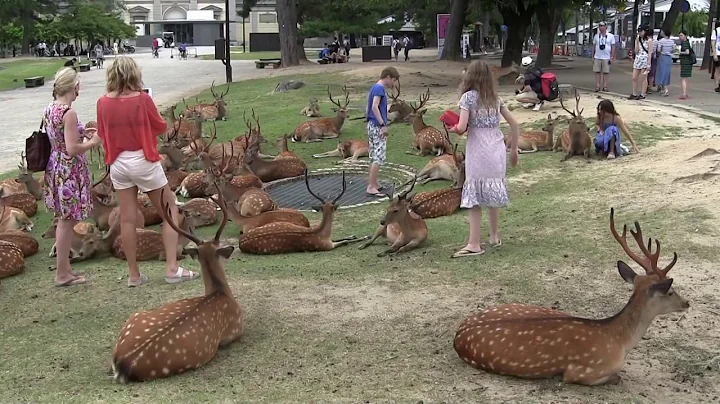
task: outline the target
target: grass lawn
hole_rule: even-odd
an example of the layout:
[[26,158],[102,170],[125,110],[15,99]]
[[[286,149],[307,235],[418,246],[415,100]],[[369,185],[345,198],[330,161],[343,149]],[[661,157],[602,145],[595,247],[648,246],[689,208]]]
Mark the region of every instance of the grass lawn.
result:
[[[231,60],[256,60],[263,59],[280,58],[280,52],[267,51],[253,52],[247,52],[243,53],[240,47],[241,50],[231,49]],[[317,56],[318,52],[312,51],[310,52],[306,52],[308,59],[312,60],[312,58]],[[214,60],[214,55],[202,55],[200,59],[207,60]]]
[[7,61],[0,60],[0,91],[24,87],[24,79],[29,77],[44,76],[49,81],[66,60],[55,58],[51,59],[39,58],[31,58],[29,59],[11,61]]
[[[26,273],[3,281],[0,290],[0,364],[0,390],[5,398],[19,402],[143,403],[208,402],[508,402],[543,403],[558,399],[563,402],[654,402],[636,392],[652,379],[653,367],[632,371],[631,388],[563,386],[551,381],[523,381],[479,372],[461,363],[451,346],[459,322],[472,312],[492,304],[519,302],[555,307],[589,317],[608,316],[620,310],[631,294],[613,267],[618,259],[627,260],[607,230],[610,207],[615,205],[618,224],[641,220],[647,236],[663,240],[664,257],[677,250],[680,256],[679,273],[686,262],[718,262],[717,248],[694,243],[689,234],[706,227],[710,214],[700,209],[675,210],[671,208],[642,210],[643,200],[625,187],[653,188],[655,179],[640,175],[619,180],[602,175],[603,161],[587,165],[577,157],[563,164],[559,152],[522,155],[519,167],[508,169],[512,205],[502,211],[500,230],[505,245],[478,258],[449,259],[452,252],[464,245],[467,235],[466,213],[428,220],[430,236],[424,247],[392,258],[375,257],[384,247],[379,244],[359,251],[356,244],[329,252],[254,257],[236,252],[224,265],[231,287],[247,313],[245,335],[202,368],[181,376],[130,386],[112,385],[108,372],[111,354],[124,321],[135,312],[202,293],[202,282],[165,285],[160,262],[142,263],[142,271],[150,276],[150,285],[135,289],[126,288],[126,263],[115,258],[77,264],[74,269],[92,273],[91,285],[54,289],[47,254],[53,241],[38,238],[52,219],[43,211],[33,219],[41,251],[27,260]],[[218,139],[227,140],[246,131],[241,112],[253,109],[259,114],[264,136],[269,140],[262,152],[274,153],[273,140],[305,120],[299,112],[311,96],[320,100],[323,114],[331,114],[325,83],[338,93],[343,82],[351,89],[351,117],[361,116],[371,81],[336,75],[283,77],[307,82],[303,89],[271,95],[278,78],[235,82],[227,96],[229,120],[217,123]],[[665,330],[642,342],[627,361],[642,364],[651,354],[654,366],[660,363],[692,375],[695,386],[711,389],[710,372],[692,365],[709,352],[675,337],[668,337]],[[332,238],[372,234],[384,213],[385,204],[337,211]],[[390,126],[388,160],[420,168],[430,159],[405,154],[413,132],[408,125]],[[291,143],[289,148],[304,157],[311,169],[332,166],[332,159],[312,159],[311,154],[334,149],[335,140],[318,143]],[[674,129],[635,125],[631,129],[641,148],[678,135]],[[341,139],[365,139],[363,120],[347,121]],[[237,247],[238,228],[231,222],[222,237]],[[431,104],[424,121],[435,124],[443,109]],[[445,182],[415,187],[419,191],[449,185]],[[201,238],[211,236],[215,227],[198,229]],[[185,268],[198,269],[199,263],[184,261]],[[208,90],[200,95],[201,101],[212,98]]]

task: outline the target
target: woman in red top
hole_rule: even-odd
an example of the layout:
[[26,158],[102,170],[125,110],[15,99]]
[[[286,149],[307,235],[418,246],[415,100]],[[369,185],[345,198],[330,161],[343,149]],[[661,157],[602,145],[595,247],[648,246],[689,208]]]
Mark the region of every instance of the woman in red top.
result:
[[[97,103],[98,135],[102,138],[105,155],[105,162],[110,168],[110,177],[117,194],[121,212],[121,233],[123,248],[129,267],[128,287],[140,286],[148,281],[147,277],[139,271],[136,258],[137,240],[135,229],[138,190],[147,194],[156,209],[160,210],[164,209],[165,204],[169,204],[174,222],[178,223],[179,214],[175,201],[174,194],[168,186],[166,177],[160,163],[160,156],[157,150],[157,136],[165,132],[167,125],[149,95],[142,91],[141,71],[133,59],[125,56],[118,56],[107,71],[107,94],[100,98]],[[161,227],[166,256],[165,278],[167,283],[177,283],[198,278],[199,274],[194,272],[185,270],[177,265],[177,250],[178,234],[169,226],[165,225]],[[161,201],[161,192],[164,188],[165,201]]]

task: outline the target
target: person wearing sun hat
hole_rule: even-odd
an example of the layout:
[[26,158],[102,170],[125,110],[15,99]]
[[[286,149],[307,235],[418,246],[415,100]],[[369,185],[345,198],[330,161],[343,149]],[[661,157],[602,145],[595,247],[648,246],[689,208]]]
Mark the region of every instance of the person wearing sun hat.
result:
[[593,63],[593,70],[595,74],[596,84],[595,92],[604,91],[608,91],[608,83],[611,63],[615,58],[615,38],[613,34],[607,32],[607,28],[606,23],[601,21],[598,25],[598,33],[594,36],[593,41],[592,55]]

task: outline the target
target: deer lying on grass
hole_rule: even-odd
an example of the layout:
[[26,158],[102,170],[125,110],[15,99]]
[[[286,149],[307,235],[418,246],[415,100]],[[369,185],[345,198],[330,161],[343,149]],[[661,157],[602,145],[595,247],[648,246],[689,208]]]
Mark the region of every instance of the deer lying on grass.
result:
[[16,275],[20,273],[24,270],[24,260],[23,251],[16,245],[10,242],[4,241],[0,241],[0,279]]
[[27,170],[24,151],[21,154],[21,164],[17,166],[19,171],[16,179],[7,179],[0,182],[0,192],[6,197],[16,194],[25,193],[29,193],[34,196],[36,200],[40,200],[43,196],[44,192],[41,184],[33,177],[32,173]]
[[37,202],[34,196],[28,193],[19,193],[6,196],[4,195],[4,191],[0,188],[0,207],[5,206],[11,207],[22,210],[28,217],[34,216],[37,212],[38,207]]
[[[107,231],[115,222],[120,223],[120,208],[112,199],[109,195],[100,194],[94,187],[91,191],[91,195],[94,207],[93,216],[98,230],[103,231]],[[145,222],[144,217],[141,210],[138,207],[136,217],[136,228],[144,228]]]
[[337,112],[335,118],[323,118],[302,123],[295,128],[291,140],[294,142],[318,142],[324,139],[336,138],[341,134],[343,125],[348,116],[347,107],[349,104],[349,93],[345,85],[342,89],[345,96],[343,104],[333,99],[328,85],[328,94],[330,101],[338,107],[332,109]]
[[157,150],[161,155],[161,164],[165,172],[183,169],[187,164],[188,156],[183,152],[181,144],[184,141],[179,137],[178,130],[168,129],[169,134],[167,133],[161,137],[161,143]]
[[424,123],[423,116],[427,110],[424,107],[430,98],[430,93],[428,88],[425,94],[421,94],[419,106],[411,102],[412,113],[408,117],[413,126],[414,135],[412,141],[411,148],[416,150],[417,152],[406,151],[407,154],[415,154],[419,156],[430,154],[434,154],[438,156],[451,152],[452,146],[447,137],[436,128],[429,126]]
[[[307,170],[307,166],[301,159],[289,157],[268,161],[259,158],[259,144],[257,136],[249,136],[244,157],[244,163],[250,168],[251,172],[263,182],[270,182],[280,179],[296,177],[302,175]],[[260,134],[259,123],[256,131]]]
[[80,248],[76,248],[73,244],[71,251],[70,263],[75,263],[97,258],[104,258],[112,255],[117,256],[118,254],[112,250],[116,240],[120,238],[121,231],[119,222],[105,232],[96,231],[87,233],[81,240]]
[[3,206],[0,211],[0,232],[10,230],[18,230],[30,232],[34,225],[24,212],[18,209],[11,207]]
[[10,242],[20,248],[23,254],[23,257],[28,257],[37,253],[39,248],[39,242],[29,233],[17,230],[8,230],[6,231],[0,232],[0,241]]
[[318,101],[316,98],[311,98],[308,105],[301,110],[301,115],[308,117],[321,117],[320,108]]
[[203,134],[203,125],[204,119],[197,113],[193,111],[181,116],[177,120],[175,117],[175,106],[171,106],[171,125],[169,125],[162,139],[169,139],[175,137],[175,141],[179,146],[181,148],[187,146],[189,142],[202,138]]
[[338,206],[337,202],[345,192],[346,188],[345,175],[343,171],[343,183],[342,190],[338,196],[331,201],[324,200],[311,191],[306,170],[305,175],[306,186],[310,194],[322,203],[321,207],[316,210],[322,210],[323,216],[321,222],[316,226],[310,228],[285,222],[275,222],[251,230],[241,236],[239,242],[239,247],[242,252],[250,254],[278,254],[294,252],[328,251],[343,245],[364,240],[367,238],[358,238],[354,236],[335,241],[331,240],[332,224],[334,214]]
[[195,217],[194,222],[194,226],[197,228],[212,225],[217,222],[217,205],[213,202],[209,200],[201,198],[194,198],[187,202],[183,203],[177,203],[178,208],[182,212],[186,211],[191,213]]
[[[153,230],[136,228],[137,244],[137,261],[159,260],[162,261],[166,258],[163,241],[161,233]],[[193,212],[183,211],[180,218],[180,228],[186,233],[194,234],[194,221],[197,214]],[[113,255],[118,258],[125,259],[125,254],[122,243],[122,237],[116,237],[112,246]],[[189,239],[181,234],[178,240],[177,255],[179,259],[183,257],[183,249],[189,244]]]
[[343,159],[336,164],[341,164],[345,162],[357,162],[360,157],[368,157],[369,153],[369,146],[367,141],[359,140],[350,140],[348,141],[339,141],[337,147],[333,150],[326,152],[313,155],[313,158],[338,157]]
[[[211,360],[219,349],[230,344],[242,336],[244,329],[244,312],[234,297],[223,270],[223,261],[228,259],[234,250],[232,246],[220,247],[220,238],[228,219],[225,203],[220,195],[219,205],[223,213],[222,222],[212,241],[204,241],[178,227],[170,220],[166,221],[181,235],[193,241],[198,246],[184,250],[191,256],[199,260],[205,289],[204,296],[174,301],[154,310],[135,313],[125,322],[113,352],[112,367],[114,380],[123,383],[131,381],[146,381],[178,374],[198,368]],[[168,212],[164,216],[171,217],[167,206]]]
[[409,122],[409,115],[413,112],[413,108],[406,102],[400,98],[401,93],[400,86],[400,82],[398,79],[397,86],[392,87],[389,96],[391,103],[388,107],[388,118],[389,120],[388,125],[394,123]]
[[[82,247],[84,237],[88,234],[98,232],[94,224],[87,222],[78,222],[73,228],[73,233],[71,241],[71,256],[75,255]],[[54,217],[51,226],[40,237],[44,239],[52,239],[56,238],[58,218]],[[52,258],[56,256],[56,244],[54,243],[48,256]]]
[[579,109],[580,95],[576,90],[575,96],[576,104],[574,111],[570,111],[564,106],[562,96],[560,100],[562,108],[571,115],[569,122],[568,135],[569,133],[569,147],[565,156],[561,161],[565,161],[576,155],[584,155],[588,164],[590,161],[590,154],[593,141],[589,133],[589,129],[582,115],[583,109]]
[[159,212],[157,210],[152,204],[150,198],[144,193],[139,193],[137,196],[137,205],[139,210],[142,214],[144,221],[144,227],[156,225],[162,223],[162,219]]
[[200,103],[192,107],[188,107],[183,111],[182,116],[187,116],[188,113],[194,112],[198,114],[202,119],[211,121],[220,120],[226,121],[227,117],[227,105],[223,97],[229,93],[229,84],[225,92],[215,93],[214,81],[212,82],[210,90],[215,100],[212,104],[204,103]]
[[220,192],[229,205],[236,206],[238,211],[244,216],[254,216],[263,212],[276,209],[277,207],[270,195],[261,189],[252,187],[241,188],[232,184],[233,175],[227,172],[229,165],[229,159],[228,162],[223,161],[224,165],[220,167],[213,166],[207,170],[206,182],[210,183],[207,190],[212,193]]
[[456,153],[457,145],[456,143],[453,155],[455,164],[458,168],[453,186],[449,188],[443,188],[431,191],[417,193],[412,198],[410,202],[410,209],[424,219],[451,215],[459,210],[462,197],[462,190],[465,180],[465,168],[464,159],[460,159],[461,153]]
[[387,208],[386,213],[374,235],[370,240],[360,246],[359,249],[363,249],[369,246],[379,237],[385,237],[390,248],[378,254],[379,257],[387,255],[393,255],[415,249],[423,244],[427,238],[428,234],[427,226],[424,220],[418,215],[410,209],[410,200],[406,198],[408,194],[414,188],[415,182],[414,180],[411,187],[406,191],[392,198],[388,195],[391,200]]
[[588,385],[613,384],[620,382],[619,373],[622,369],[629,351],[638,344],[656,316],[689,309],[689,303],[672,289],[673,278],[667,278],[667,274],[677,261],[677,253],[665,268],[659,269],[660,243],[655,239],[656,249],[652,254],[652,239],[648,239],[647,248],[638,222],[635,222],[636,231],[630,231],[645,257],[641,258],[629,248],[627,240],[627,225],[624,226],[622,236],[618,235],[614,223],[614,209],[610,209],[610,228],[614,237],[628,256],[645,270],[645,275],[639,275],[623,261],[617,261],[617,267],[622,278],[633,286],[633,293],[625,307],[617,314],[609,318],[597,320],[575,317],[563,312],[547,308],[520,304],[511,304],[493,307],[467,318],[462,324],[455,336],[454,347],[459,356],[470,365],[489,372],[526,378],[546,378],[562,375],[564,382]]
[[[438,180],[457,181],[458,168],[453,155],[449,154],[445,154],[441,156],[435,157],[428,162],[422,170],[418,172],[417,176],[404,184],[407,185],[416,180],[420,181],[420,184],[425,184],[431,181]],[[460,153],[458,157],[460,162],[464,162],[464,154]]]
[[289,136],[286,133],[276,140],[276,146],[280,149],[280,153],[274,158],[277,159],[288,158],[292,158],[301,159],[297,154],[293,152],[288,150],[288,144],[287,140]]
[[[528,153],[540,151],[551,151],[554,147],[554,142],[553,138],[554,126],[557,120],[552,118],[551,114],[548,114],[546,123],[540,131],[522,131],[518,139],[518,147],[519,153]],[[505,135],[504,140],[508,150],[510,150],[510,145],[508,141],[509,136]]]
[[240,234],[246,233],[253,229],[272,223],[279,222],[289,223],[298,226],[309,228],[310,224],[306,216],[299,211],[292,209],[281,209],[263,212],[254,216],[245,216],[241,214],[231,205],[227,205],[228,211],[229,219],[240,228]]

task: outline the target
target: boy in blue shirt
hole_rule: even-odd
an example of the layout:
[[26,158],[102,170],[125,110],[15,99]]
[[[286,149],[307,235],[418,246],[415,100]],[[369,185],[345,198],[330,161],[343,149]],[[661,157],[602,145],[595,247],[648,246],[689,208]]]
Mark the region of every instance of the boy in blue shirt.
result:
[[395,67],[387,67],[382,70],[380,80],[372,86],[369,92],[366,114],[370,164],[368,186],[365,192],[369,195],[379,197],[386,196],[380,192],[381,187],[378,181],[378,174],[380,166],[385,163],[386,155],[387,131],[387,99],[385,91],[385,87],[393,87],[400,78],[399,73]]

